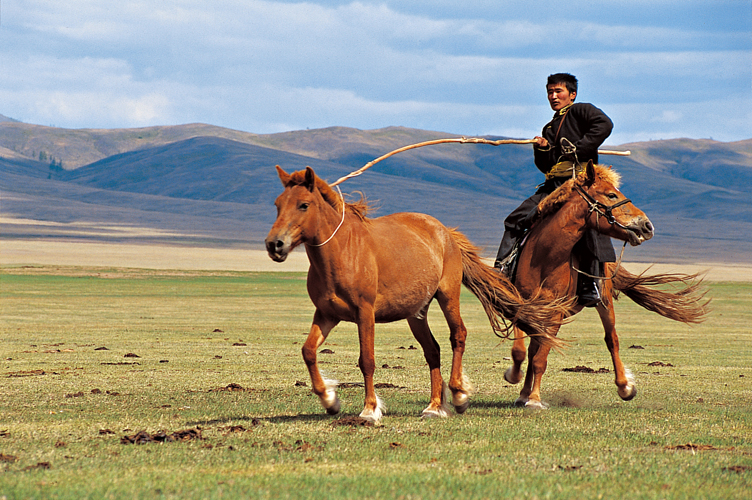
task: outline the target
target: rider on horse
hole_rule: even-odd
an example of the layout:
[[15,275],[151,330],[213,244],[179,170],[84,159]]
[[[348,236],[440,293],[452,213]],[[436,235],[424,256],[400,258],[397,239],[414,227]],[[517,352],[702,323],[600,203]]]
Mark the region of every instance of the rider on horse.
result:
[[[598,148],[610,134],[613,126],[611,121],[603,111],[589,103],[574,103],[577,92],[577,80],[572,74],[561,73],[548,76],[546,89],[550,106],[555,112],[553,119],[543,128],[542,136],[535,137],[534,154],[536,167],[546,175],[546,180],[532,196],[526,200],[504,220],[505,230],[496,259],[495,266],[508,275],[516,253],[516,248],[534,220],[539,202],[564,182],[584,169],[590,159],[598,164]],[[614,262],[616,258],[610,239],[591,228],[575,248],[575,253],[578,257],[580,270],[577,293],[580,304],[589,307],[595,306],[601,300],[597,277],[603,276],[603,262]]]

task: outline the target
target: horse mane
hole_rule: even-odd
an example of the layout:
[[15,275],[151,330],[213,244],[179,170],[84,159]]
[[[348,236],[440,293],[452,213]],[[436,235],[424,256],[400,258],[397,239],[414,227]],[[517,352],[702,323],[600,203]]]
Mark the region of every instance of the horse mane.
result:
[[[575,177],[568,180],[556,189],[539,203],[538,208],[538,219],[541,219],[559,210],[570,197],[576,183],[581,185],[585,179],[586,173],[582,172]],[[609,166],[598,164],[594,165],[595,177],[595,183],[609,183],[618,189],[621,181],[621,176]]]
[[[343,201],[348,210],[362,220],[365,221],[368,213],[372,210],[372,206],[367,200],[365,196],[362,192],[357,192],[360,198],[350,203],[344,202],[343,198],[325,181],[315,175],[315,186],[318,190],[326,202],[330,204],[338,213],[342,211],[342,207]],[[302,170],[291,173],[288,181],[285,186],[286,187],[305,184],[306,178],[306,171]]]

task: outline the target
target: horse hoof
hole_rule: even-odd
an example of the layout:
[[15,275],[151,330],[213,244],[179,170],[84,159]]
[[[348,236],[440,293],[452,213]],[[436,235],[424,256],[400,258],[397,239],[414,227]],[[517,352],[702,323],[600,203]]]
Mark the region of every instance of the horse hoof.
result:
[[514,405],[516,407],[525,407],[528,402],[528,399],[526,398],[520,397],[515,400]]
[[469,406],[469,399],[466,399],[463,404],[456,405],[454,406],[456,414],[464,414],[468,408]]
[[341,406],[339,398],[336,398],[336,399],[333,405],[327,408],[326,409],[327,414],[331,415],[335,415],[339,413],[340,411]]
[[469,398],[467,393],[458,391],[453,394],[452,401],[452,405],[454,406],[456,414],[462,414],[466,411],[469,406]]
[[449,416],[445,410],[441,409],[428,409],[424,409],[420,417],[424,419],[437,418],[448,418]]
[[636,386],[633,385],[630,387],[625,388],[625,390],[626,394],[622,394],[622,390],[619,390],[619,395],[623,401],[629,401],[631,400],[637,395],[637,391]]
[[375,425],[379,423],[383,415],[379,412],[368,412],[364,411],[358,416],[361,418],[366,420]]
[[528,400],[525,404],[525,408],[527,408],[535,410],[545,410],[549,408],[549,405],[541,401],[532,400]]
[[514,385],[519,383],[521,380],[521,372],[518,371],[516,377],[513,377],[512,374],[514,371],[512,366],[505,371],[504,375],[504,379],[509,383]]

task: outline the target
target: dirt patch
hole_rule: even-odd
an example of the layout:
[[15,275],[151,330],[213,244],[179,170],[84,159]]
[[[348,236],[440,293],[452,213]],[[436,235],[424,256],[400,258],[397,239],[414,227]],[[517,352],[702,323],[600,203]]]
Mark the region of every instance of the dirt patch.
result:
[[670,363],[665,363],[660,361],[657,361],[649,363],[646,365],[652,367],[656,366],[663,367],[674,367],[674,365]]
[[[699,451],[717,451],[722,449],[711,445],[696,444],[692,443],[688,443],[686,444],[665,446],[665,449],[670,450],[689,450],[694,452]],[[730,451],[734,448],[729,448]]]
[[195,429],[188,429],[174,432],[169,434],[165,431],[161,431],[151,434],[145,431],[142,431],[132,435],[123,436],[121,439],[121,444],[142,444],[158,442],[158,443],[169,442],[178,442],[189,441],[195,439],[202,439],[201,430],[197,428]]
[[734,466],[724,467],[723,470],[731,472],[739,473],[743,473],[748,471],[752,471],[752,466],[743,466],[738,465]]
[[22,469],[23,471],[27,471],[35,469],[50,469],[52,465],[48,462],[39,462],[35,465],[27,466]]
[[585,366],[576,366],[572,368],[565,368],[561,370],[565,372],[586,373],[610,373],[610,370],[606,368],[601,368],[597,370],[597,371],[589,367]]
[[331,426],[337,427],[341,426],[354,427],[373,427],[374,423],[366,419],[359,417],[352,416],[348,416],[333,421]]
[[9,377],[19,377],[38,376],[47,374],[42,370],[40,369],[37,370],[23,371],[12,372],[8,372],[7,375]]
[[231,383],[226,386],[214,389],[211,389],[207,392],[255,392],[253,393],[260,392],[266,392],[268,389],[263,389],[245,388],[239,384],[235,383]]
[[[242,433],[251,431],[253,429],[247,429],[241,425],[232,425],[234,426],[220,427],[219,429],[224,432],[225,436],[230,434],[237,433]],[[261,424],[260,420],[254,417],[251,421],[251,425],[255,427]]]

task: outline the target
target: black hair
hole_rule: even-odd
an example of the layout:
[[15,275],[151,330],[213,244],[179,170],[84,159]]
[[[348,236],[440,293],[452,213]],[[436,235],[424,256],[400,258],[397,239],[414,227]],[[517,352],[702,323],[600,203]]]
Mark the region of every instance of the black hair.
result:
[[565,86],[570,93],[576,93],[578,88],[578,81],[576,77],[568,73],[557,73],[548,76],[547,83],[547,87],[549,85],[561,83],[565,84]]

